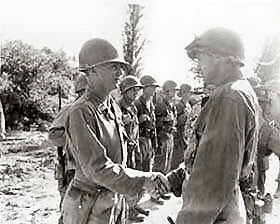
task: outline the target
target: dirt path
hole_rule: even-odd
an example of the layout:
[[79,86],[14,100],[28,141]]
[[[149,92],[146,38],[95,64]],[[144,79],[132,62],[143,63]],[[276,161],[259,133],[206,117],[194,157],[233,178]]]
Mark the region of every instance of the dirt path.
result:
[[[2,154],[0,158],[0,224],[56,224],[59,216],[59,195],[57,189],[57,184],[54,178],[54,163],[56,159],[56,150],[48,144],[46,140],[46,133],[34,132],[21,132],[13,134],[13,138],[25,138],[21,140],[2,142],[0,146]],[[149,201],[149,196],[145,195],[141,202],[141,207],[150,210],[150,214],[143,223],[152,224],[168,224],[167,216],[171,216],[175,221],[177,213],[181,207],[182,199],[172,196],[170,200],[164,202],[164,205],[157,205]],[[278,158],[271,156],[270,161],[270,168],[267,174],[267,192],[275,193],[276,184],[275,180],[278,170]],[[274,201],[272,214],[266,216],[267,224],[280,224],[280,199]]]

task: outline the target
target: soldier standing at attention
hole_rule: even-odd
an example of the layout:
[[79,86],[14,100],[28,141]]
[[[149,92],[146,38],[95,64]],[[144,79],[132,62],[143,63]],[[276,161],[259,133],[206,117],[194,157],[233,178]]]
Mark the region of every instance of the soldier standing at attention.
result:
[[180,101],[176,103],[177,114],[177,118],[176,131],[174,134],[174,147],[172,161],[171,165],[171,169],[176,169],[179,165],[181,163],[184,161],[184,152],[187,147],[188,143],[187,136],[187,132],[186,128],[190,128],[186,125],[189,118],[190,120],[193,115],[192,114],[192,109],[189,100],[191,96],[191,86],[187,84],[182,84],[177,95],[181,97]]
[[258,142],[257,153],[257,182],[258,194],[259,198],[263,198],[265,192],[265,188],[266,172],[269,168],[269,156],[274,152],[279,152],[280,143],[279,126],[274,118],[271,110],[272,104],[272,99],[269,98],[269,88],[263,85],[259,85],[256,90],[261,108],[260,121],[260,126]]
[[[75,162],[73,156],[69,150],[69,146],[65,144],[65,127],[67,115],[70,106],[67,106],[61,110],[57,115],[54,120],[49,130],[48,137],[52,144],[57,147],[57,155],[58,153],[57,163],[55,169],[55,178],[58,182],[58,188],[61,197],[60,202],[60,208],[64,197],[65,193],[70,183],[74,176],[75,172]],[[78,76],[74,84],[75,93],[77,94],[77,100],[84,94],[87,87],[87,77],[83,74]],[[59,224],[63,224],[62,215],[59,220]]]
[[145,190],[152,195],[157,195],[166,192],[169,187],[165,177],[159,173],[148,173],[128,168],[126,166],[127,151],[125,146],[124,137],[125,130],[122,124],[122,115],[120,109],[110,96],[110,92],[115,89],[122,73],[121,68],[126,65],[118,58],[117,50],[107,41],[103,39],[91,39],[82,46],[79,56],[79,61],[80,69],[87,74],[88,82],[88,87],[86,93],[70,107],[66,122],[65,129],[66,141],[75,160],[76,169],[75,175],[66,192],[62,205],[63,224],[101,224],[126,223],[127,217],[125,197],[136,197]]
[[[121,98],[118,102],[122,113],[122,118],[126,132],[127,136],[127,167],[136,169],[141,171],[141,155],[139,145],[139,124],[137,114],[137,109],[134,104],[141,94],[141,91],[143,87],[139,80],[134,76],[130,75],[125,77],[119,82],[119,87],[121,94]],[[135,222],[142,222],[144,221],[143,217],[137,215],[140,213],[138,212],[143,210],[139,207],[137,205],[139,198],[136,198],[132,200],[128,200],[129,210],[129,220]]]
[[152,170],[153,163],[155,152],[157,145],[156,128],[155,121],[156,123],[155,114],[155,107],[152,100],[156,90],[158,86],[155,79],[149,75],[145,75],[139,80],[143,86],[143,92],[139,99],[137,100],[135,104],[137,108],[137,112],[139,123],[139,139],[140,151],[142,156],[141,170],[148,172]]
[[122,98],[119,100],[119,104],[122,114],[122,118],[126,132],[128,140],[127,141],[127,149],[128,153],[127,158],[127,167],[136,169],[141,170],[141,156],[139,146],[139,129],[137,113],[137,109],[134,104],[136,100],[140,97],[142,88],[143,88],[141,82],[134,76],[130,75],[123,78],[120,82],[119,86],[121,93]]
[[164,84],[162,88],[163,94],[163,99],[157,102],[156,101],[156,106],[155,110],[156,114],[156,129],[158,134],[157,138],[158,146],[155,152],[155,158],[154,171],[160,171],[166,174],[170,171],[174,144],[173,136],[176,124],[177,115],[177,111],[175,106],[173,102],[176,92],[176,88],[177,84],[171,80],[167,80]]
[[[211,84],[216,86],[215,90],[211,95],[208,101],[201,111],[196,121],[195,128],[195,135],[197,142],[196,153],[191,173],[189,178],[184,178],[184,183],[182,188],[183,204],[177,216],[176,224],[216,224],[220,223],[235,224],[246,224],[246,212],[239,184],[249,178],[255,158],[256,154],[258,131],[258,109],[259,107],[257,98],[255,93],[249,82],[243,76],[239,68],[243,66],[244,52],[243,45],[239,36],[234,32],[225,28],[214,28],[207,31],[197,38],[185,48],[189,57],[197,60],[205,85]],[[173,179],[171,173],[169,180]],[[172,185],[170,189],[177,187]]]

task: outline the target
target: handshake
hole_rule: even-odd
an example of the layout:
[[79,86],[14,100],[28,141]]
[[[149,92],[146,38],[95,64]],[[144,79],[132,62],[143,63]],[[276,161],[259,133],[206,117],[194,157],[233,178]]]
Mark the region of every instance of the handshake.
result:
[[159,172],[153,172],[152,171],[151,176],[148,177],[144,183],[143,188],[146,192],[150,194],[151,197],[155,199],[159,199],[160,197],[164,197],[164,195],[171,192],[171,189],[170,184],[166,176]]

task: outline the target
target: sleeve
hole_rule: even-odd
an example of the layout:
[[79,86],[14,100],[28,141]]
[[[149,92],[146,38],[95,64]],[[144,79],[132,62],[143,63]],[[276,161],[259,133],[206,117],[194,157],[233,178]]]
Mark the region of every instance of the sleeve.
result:
[[65,136],[64,131],[65,133],[65,127],[67,115],[68,111],[70,107],[68,106],[66,106],[59,112],[52,123],[50,128],[48,132],[48,138],[51,143],[55,146],[64,146],[65,144]]
[[106,149],[101,143],[98,138],[98,127],[95,121],[95,114],[90,114],[86,109],[78,108],[70,114],[66,131],[67,137],[69,140],[77,166],[80,167],[82,173],[90,180],[97,184],[98,184],[118,193],[133,196],[141,192],[142,190],[145,179],[150,174],[143,172],[125,168],[121,165],[115,163],[107,156]]
[[213,222],[217,216],[227,204],[232,196],[237,186],[245,149],[245,120],[246,114],[244,102],[237,102],[229,98],[220,98],[215,101],[206,123],[204,131],[200,139],[192,173],[183,193],[184,201],[182,209],[179,213],[176,223],[195,224],[209,224]]

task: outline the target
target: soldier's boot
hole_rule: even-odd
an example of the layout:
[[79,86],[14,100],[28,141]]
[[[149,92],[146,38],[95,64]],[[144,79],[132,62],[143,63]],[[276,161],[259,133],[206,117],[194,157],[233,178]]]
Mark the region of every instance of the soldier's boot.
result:
[[135,210],[141,214],[145,215],[146,216],[150,215],[149,214],[149,211],[147,210],[145,210],[138,206],[133,207],[135,208]]
[[129,209],[129,213],[128,217],[129,221],[137,223],[143,222],[144,221],[144,217],[140,216],[139,215],[138,217],[139,213],[135,208],[131,208]]

